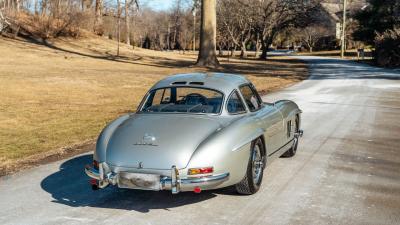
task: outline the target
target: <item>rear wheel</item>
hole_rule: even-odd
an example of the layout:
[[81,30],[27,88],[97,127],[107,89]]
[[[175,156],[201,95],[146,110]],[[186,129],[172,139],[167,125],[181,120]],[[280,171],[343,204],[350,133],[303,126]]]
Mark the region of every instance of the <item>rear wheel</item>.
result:
[[247,169],[246,174],[242,181],[235,185],[236,189],[238,193],[246,195],[250,195],[256,193],[259,189],[262,183],[265,160],[265,153],[263,144],[261,139],[256,139],[258,140],[253,141],[251,147],[251,153]]
[[294,128],[293,130],[295,134],[294,137],[292,147],[287,151],[283,154],[283,157],[292,157],[296,154],[298,145],[299,137],[297,134],[299,131],[299,118],[300,117],[296,116]]

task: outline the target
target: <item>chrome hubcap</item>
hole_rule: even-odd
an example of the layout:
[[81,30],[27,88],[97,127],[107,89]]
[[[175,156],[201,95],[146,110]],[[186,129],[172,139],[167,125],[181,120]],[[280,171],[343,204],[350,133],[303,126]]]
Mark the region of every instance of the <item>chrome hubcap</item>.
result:
[[255,145],[253,149],[252,156],[253,178],[254,184],[258,185],[261,179],[263,167],[264,166],[263,157],[262,158],[260,147],[257,145]]

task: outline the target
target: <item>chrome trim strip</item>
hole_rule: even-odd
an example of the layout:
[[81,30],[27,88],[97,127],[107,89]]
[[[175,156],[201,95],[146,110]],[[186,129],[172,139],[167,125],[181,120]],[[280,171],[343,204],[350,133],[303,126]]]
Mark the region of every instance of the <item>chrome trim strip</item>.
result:
[[[218,186],[229,179],[229,173],[224,173],[222,174],[209,176],[205,177],[180,179],[180,190],[178,190],[178,194],[181,191],[190,191],[194,189],[196,187],[206,188]],[[168,178],[165,178],[161,179],[161,184],[162,190],[171,190],[172,186],[172,179],[167,177]],[[177,194],[175,193],[173,192],[173,194]]]
[[91,178],[98,180],[100,180],[100,175],[99,171],[93,168],[88,165],[85,168],[85,172],[87,175],[88,176]]
[[268,155],[268,157],[272,156],[274,154],[279,151],[283,148],[289,145],[289,143],[290,145],[293,140],[294,142],[294,138],[292,139],[281,147],[272,153]]

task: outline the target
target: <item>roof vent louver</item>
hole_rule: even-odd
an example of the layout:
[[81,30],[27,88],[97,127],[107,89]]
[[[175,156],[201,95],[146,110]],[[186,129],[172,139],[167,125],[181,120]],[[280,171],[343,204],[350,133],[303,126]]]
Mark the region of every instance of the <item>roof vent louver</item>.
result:
[[204,85],[204,82],[191,82],[188,84],[193,85]]
[[177,82],[173,82],[172,85],[184,85],[188,83],[185,81],[175,81]]

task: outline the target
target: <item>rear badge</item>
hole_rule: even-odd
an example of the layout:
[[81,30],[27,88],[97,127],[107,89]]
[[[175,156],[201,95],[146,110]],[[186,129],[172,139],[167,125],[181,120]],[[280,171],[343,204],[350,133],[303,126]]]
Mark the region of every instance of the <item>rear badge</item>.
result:
[[134,144],[135,145],[142,145],[155,146],[159,146],[156,143],[156,137],[154,135],[146,133],[143,137],[142,140]]

